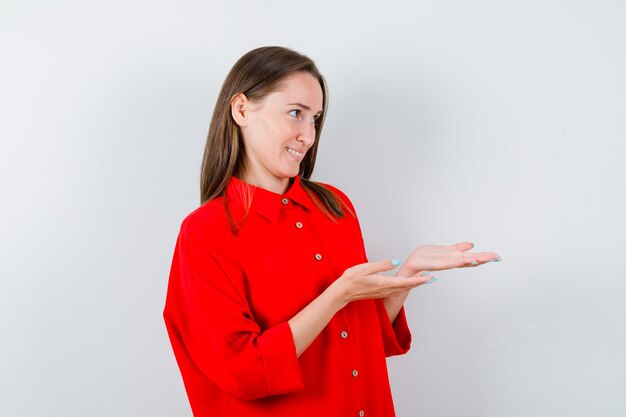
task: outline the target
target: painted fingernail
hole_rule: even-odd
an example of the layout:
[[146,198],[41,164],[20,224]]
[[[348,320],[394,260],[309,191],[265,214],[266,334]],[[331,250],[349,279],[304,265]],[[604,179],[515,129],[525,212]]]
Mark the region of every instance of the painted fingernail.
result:
[[501,259],[503,258],[499,257],[493,260],[495,262],[499,262],[503,260]]
[[429,280],[423,283],[426,284],[430,284],[435,282],[436,280],[437,282],[437,278],[435,277],[434,277]]
[[431,274],[430,273],[430,271],[426,271],[421,275],[424,276]]
[[472,264],[470,265],[475,265],[473,266],[480,264],[476,261],[474,261],[470,263]]
[[391,262],[393,266],[397,266],[401,264],[401,261],[396,259],[392,260]]

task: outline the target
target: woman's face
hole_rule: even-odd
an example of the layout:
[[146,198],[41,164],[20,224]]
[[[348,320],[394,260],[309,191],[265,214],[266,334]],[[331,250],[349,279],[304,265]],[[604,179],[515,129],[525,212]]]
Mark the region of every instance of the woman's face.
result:
[[242,180],[278,193],[286,191],[290,178],[298,175],[300,163],[315,141],[315,121],[322,111],[323,94],[319,81],[307,72],[296,72],[284,78],[279,89],[267,95],[259,102],[252,102],[242,94],[235,99],[231,106],[232,114],[242,130],[246,158]]

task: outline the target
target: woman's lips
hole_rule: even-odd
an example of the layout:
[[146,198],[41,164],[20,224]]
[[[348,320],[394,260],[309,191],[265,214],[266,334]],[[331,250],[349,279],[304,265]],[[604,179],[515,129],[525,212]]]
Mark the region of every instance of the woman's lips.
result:
[[303,159],[304,153],[288,147],[286,147],[287,152],[292,156],[295,160],[300,161]]

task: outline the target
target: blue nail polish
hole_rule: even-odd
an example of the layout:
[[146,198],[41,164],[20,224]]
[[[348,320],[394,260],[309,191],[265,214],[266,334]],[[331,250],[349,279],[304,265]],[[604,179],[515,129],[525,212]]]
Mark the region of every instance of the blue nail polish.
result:
[[422,276],[425,276],[430,274],[430,271],[427,271],[423,273]]
[[435,282],[436,280],[437,282],[437,278],[435,277],[432,278],[428,281],[424,282],[424,284],[430,284]]
[[470,265],[475,265],[473,266],[480,264],[476,261],[474,261],[470,263],[472,264]]
[[502,261],[502,258],[499,257],[493,260],[494,262],[498,262]]
[[398,266],[402,263],[400,262],[402,261],[395,259],[393,260],[391,261],[393,262],[391,262],[393,266]]

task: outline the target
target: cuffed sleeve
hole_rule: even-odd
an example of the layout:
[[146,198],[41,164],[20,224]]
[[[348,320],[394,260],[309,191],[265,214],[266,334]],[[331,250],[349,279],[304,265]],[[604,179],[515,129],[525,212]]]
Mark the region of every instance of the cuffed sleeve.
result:
[[409,351],[411,343],[412,337],[406,318],[404,306],[401,307],[393,323],[390,322],[389,316],[386,310],[382,299],[376,299],[376,304],[386,357],[405,354]]
[[265,332],[259,339],[259,348],[262,352],[268,389],[269,393],[279,393],[290,392],[302,388],[302,381],[300,377],[300,366],[297,356],[292,332],[289,323],[285,322],[274,327],[269,331]]
[[164,314],[165,322],[173,349],[184,379],[197,379],[200,373],[223,391],[244,400],[251,400],[267,396],[298,391],[304,389],[300,366],[291,330],[287,321],[264,330],[256,323],[245,297],[243,274],[234,259],[220,252],[220,244],[212,240],[211,229],[198,222],[192,223],[185,221],[181,227],[173,258]]

